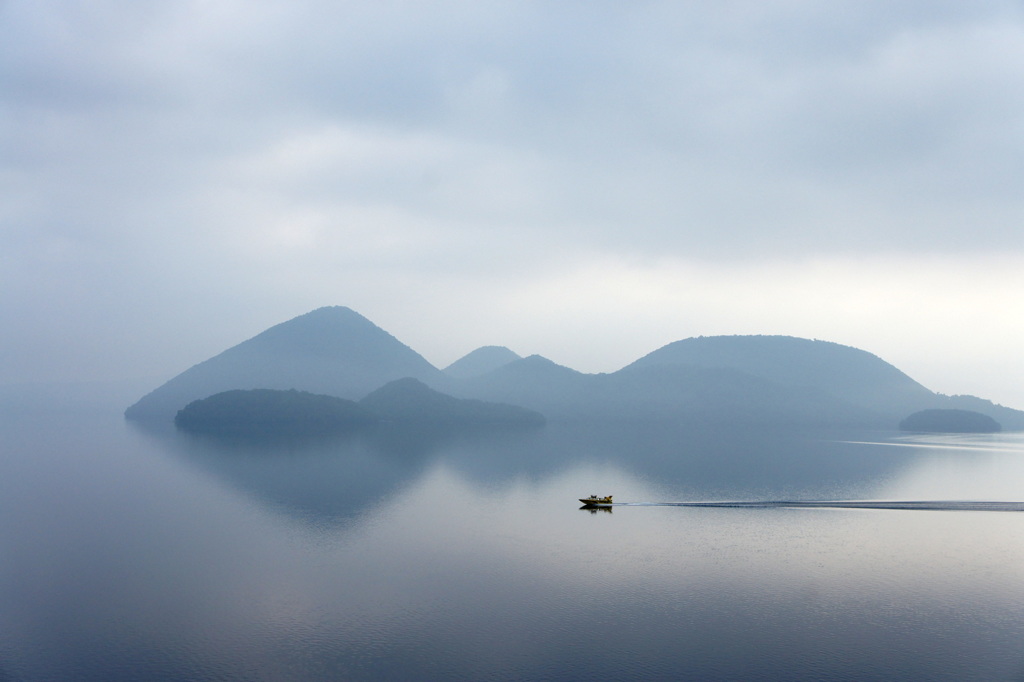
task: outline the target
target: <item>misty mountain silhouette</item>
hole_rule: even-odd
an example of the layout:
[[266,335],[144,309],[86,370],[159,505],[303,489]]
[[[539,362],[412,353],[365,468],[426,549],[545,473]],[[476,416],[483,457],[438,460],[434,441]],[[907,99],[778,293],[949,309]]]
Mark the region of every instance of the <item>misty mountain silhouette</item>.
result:
[[261,388],[292,389],[356,400],[387,382],[404,377],[413,377],[437,384],[443,383],[444,375],[420,355],[362,316],[346,307],[324,307],[277,325],[187,370],[145,396],[126,410],[126,417],[133,419],[172,419],[177,411],[192,401],[228,390]]
[[532,355],[503,365],[487,373],[466,379],[452,386],[450,390],[456,395],[524,406],[550,416],[565,417],[589,412],[590,402],[587,396],[600,385],[600,375],[589,375],[557,364],[539,355]]
[[789,387],[730,368],[672,365],[631,366],[610,374],[584,374],[535,355],[506,365],[485,375],[468,380],[452,389],[458,394],[522,405],[541,412],[550,417],[577,420],[665,420],[722,425],[739,423],[769,425],[872,425],[885,418],[881,415],[815,389]]
[[845,426],[892,428],[910,414],[927,409],[961,409],[986,414],[1010,430],[1024,429],[1024,413],[971,396],[944,396],[931,391],[871,353],[835,343],[780,336],[732,336],[691,338],[670,343],[614,373],[585,374],[536,355],[523,358],[498,345],[475,350],[442,372],[397,339],[347,307],[322,308],[276,326],[176,376],[126,410],[128,419],[170,418],[189,402],[227,390],[260,388],[293,389],[357,400],[398,379],[412,378],[420,381],[393,385],[373,400],[390,395],[394,408],[404,400],[417,401],[424,412],[459,398],[496,402],[537,411],[550,419],[661,420],[710,425]]
[[455,378],[462,379],[483,375],[500,367],[520,359],[519,355],[504,346],[484,346],[473,351],[459,359],[444,369],[444,373]]
[[672,365],[711,368],[729,368],[785,386],[822,392],[874,411],[903,411],[908,404],[926,404],[932,397],[933,393],[893,366],[869,352],[831,342],[783,336],[720,336],[691,338],[671,343],[639,359],[626,368]]
[[852,411],[888,427],[912,412],[930,408],[971,410],[990,416],[1012,429],[1024,429],[1024,412],[994,404],[990,401],[972,396],[947,396],[934,393],[892,365],[866,351],[832,342],[784,336],[751,336],[696,337],[673,342],[637,360],[622,371],[639,367],[676,366],[734,369],[804,393],[808,397],[818,396],[850,405]]
[[403,424],[416,423],[447,427],[471,425],[490,426],[502,425],[511,426],[541,426],[546,421],[541,414],[518,406],[472,399],[460,399],[440,392],[413,378],[405,378],[390,382],[363,398],[358,404],[368,411],[386,420]]

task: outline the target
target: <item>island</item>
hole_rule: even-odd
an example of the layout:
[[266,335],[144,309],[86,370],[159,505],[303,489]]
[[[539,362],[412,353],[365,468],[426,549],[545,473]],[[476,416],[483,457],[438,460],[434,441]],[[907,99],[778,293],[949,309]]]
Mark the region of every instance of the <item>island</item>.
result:
[[176,414],[174,422],[179,429],[193,432],[229,436],[269,436],[326,435],[356,430],[377,423],[378,417],[355,402],[338,397],[295,390],[257,389],[243,390],[237,389],[222,392],[189,403]]
[[191,402],[176,414],[174,424],[185,431],[223,436],[266,437],[285,436],[315,436],[345,433],[375,427],[379,429],[411,428],[451,431],[544,426],[546,420],[540,413],[512,405],[453,397],[432,389],[414,378],[405,378],[388,383],[357,402],[334,396],[289,389],[233,389]]
[[417,379],[409,377],[390,382],[363,398],[359,404],[389,423],[445,428],[472,429],[503,427],[537,427],[546,424],[546,418],[539,412],[514,405],[475,399],[457,398],[433,389]]
[[974,411],[958,409],[927,409],[912,414],[900,422],[899,426],[900,430],[906,431],[936,433],[993,433],[1002,431],[1001,425],[989,416]]

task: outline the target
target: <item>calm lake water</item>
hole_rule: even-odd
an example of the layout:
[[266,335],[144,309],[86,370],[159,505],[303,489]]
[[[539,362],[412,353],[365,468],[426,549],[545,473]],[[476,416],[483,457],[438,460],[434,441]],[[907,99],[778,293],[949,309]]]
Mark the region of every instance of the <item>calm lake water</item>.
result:
[[708,508],[628,506],[593,512],[579,509],[576,497],[613,493],[619,502],[805,499],[1024,500],[1024,436],[913,438],[894,433],[830,434],[804,439],[752,433],[691,434],[662,427],[551,426],[536,432],[455,438],[410,434],[304,443],[255,444],[218,442],[126,423],[116,409],[7,410],[0,420],[0,680],[408,680],[605,679],[1024,680],[1024,513],[811,508]]

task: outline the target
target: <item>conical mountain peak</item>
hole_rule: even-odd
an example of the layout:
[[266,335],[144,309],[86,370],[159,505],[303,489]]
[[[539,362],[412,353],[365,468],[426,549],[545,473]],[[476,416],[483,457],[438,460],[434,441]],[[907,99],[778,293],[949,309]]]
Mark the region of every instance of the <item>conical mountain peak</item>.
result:
[[187,370],[143,398],[125,412],[129,418],[169,418],[190,402],[225,390],[262,388],[293,389],[336,396],[354,400],[390,381],[404,377],[415,377],[428,382],[437,382],[442,374],[420,355],[385,331],[349,308],[338,306],[320,308],[277,325]]
[[452,377],[463,379],[483,375],[498,368],[521,359],[519,355],[504,346],[483,346],[467,354],[444,369],[445,373]]

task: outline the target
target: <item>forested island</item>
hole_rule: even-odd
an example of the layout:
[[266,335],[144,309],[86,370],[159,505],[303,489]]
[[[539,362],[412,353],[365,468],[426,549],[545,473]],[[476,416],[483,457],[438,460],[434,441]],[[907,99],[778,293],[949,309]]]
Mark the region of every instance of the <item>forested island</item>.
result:
[[378,417],[355,402],[333,396],[316,394],[295,390],[256,389],[247,390],[228,390],[190,403],[177,413],[174,420],[176,426],[184,430],[201,433],[235,436],[310,435],[329,435],[363,428],[378,422]]
[[1001,425],[989,416],[973,411],[957,409],[928,409],[912,414],[899,423],[900,430],[906,431],[936,433],[993,433],[1002,431]]
[[415,379],[407,378],[389,383],[357,402],[338,397],[295,390],[257,389],[224,391],[190,403],[176,414],[174,421],[177,427],[192,432],[229,436],[307,436],[338,434],[370,428],[427,428],[445,431],[502,427],[537,427],[545,424],[545,418],[538,412],[515,406],[470,399],[459,399],[436,391]]
[[403,424],[430,425],[437,427],[451,427],[470,428],[506,426],[542,426],[547,421],[541,413],[514,405],[471,399],[461,399],[436,391],[417,379],[407,378],[391,382],[362,399],[360,405],[383,420]]

